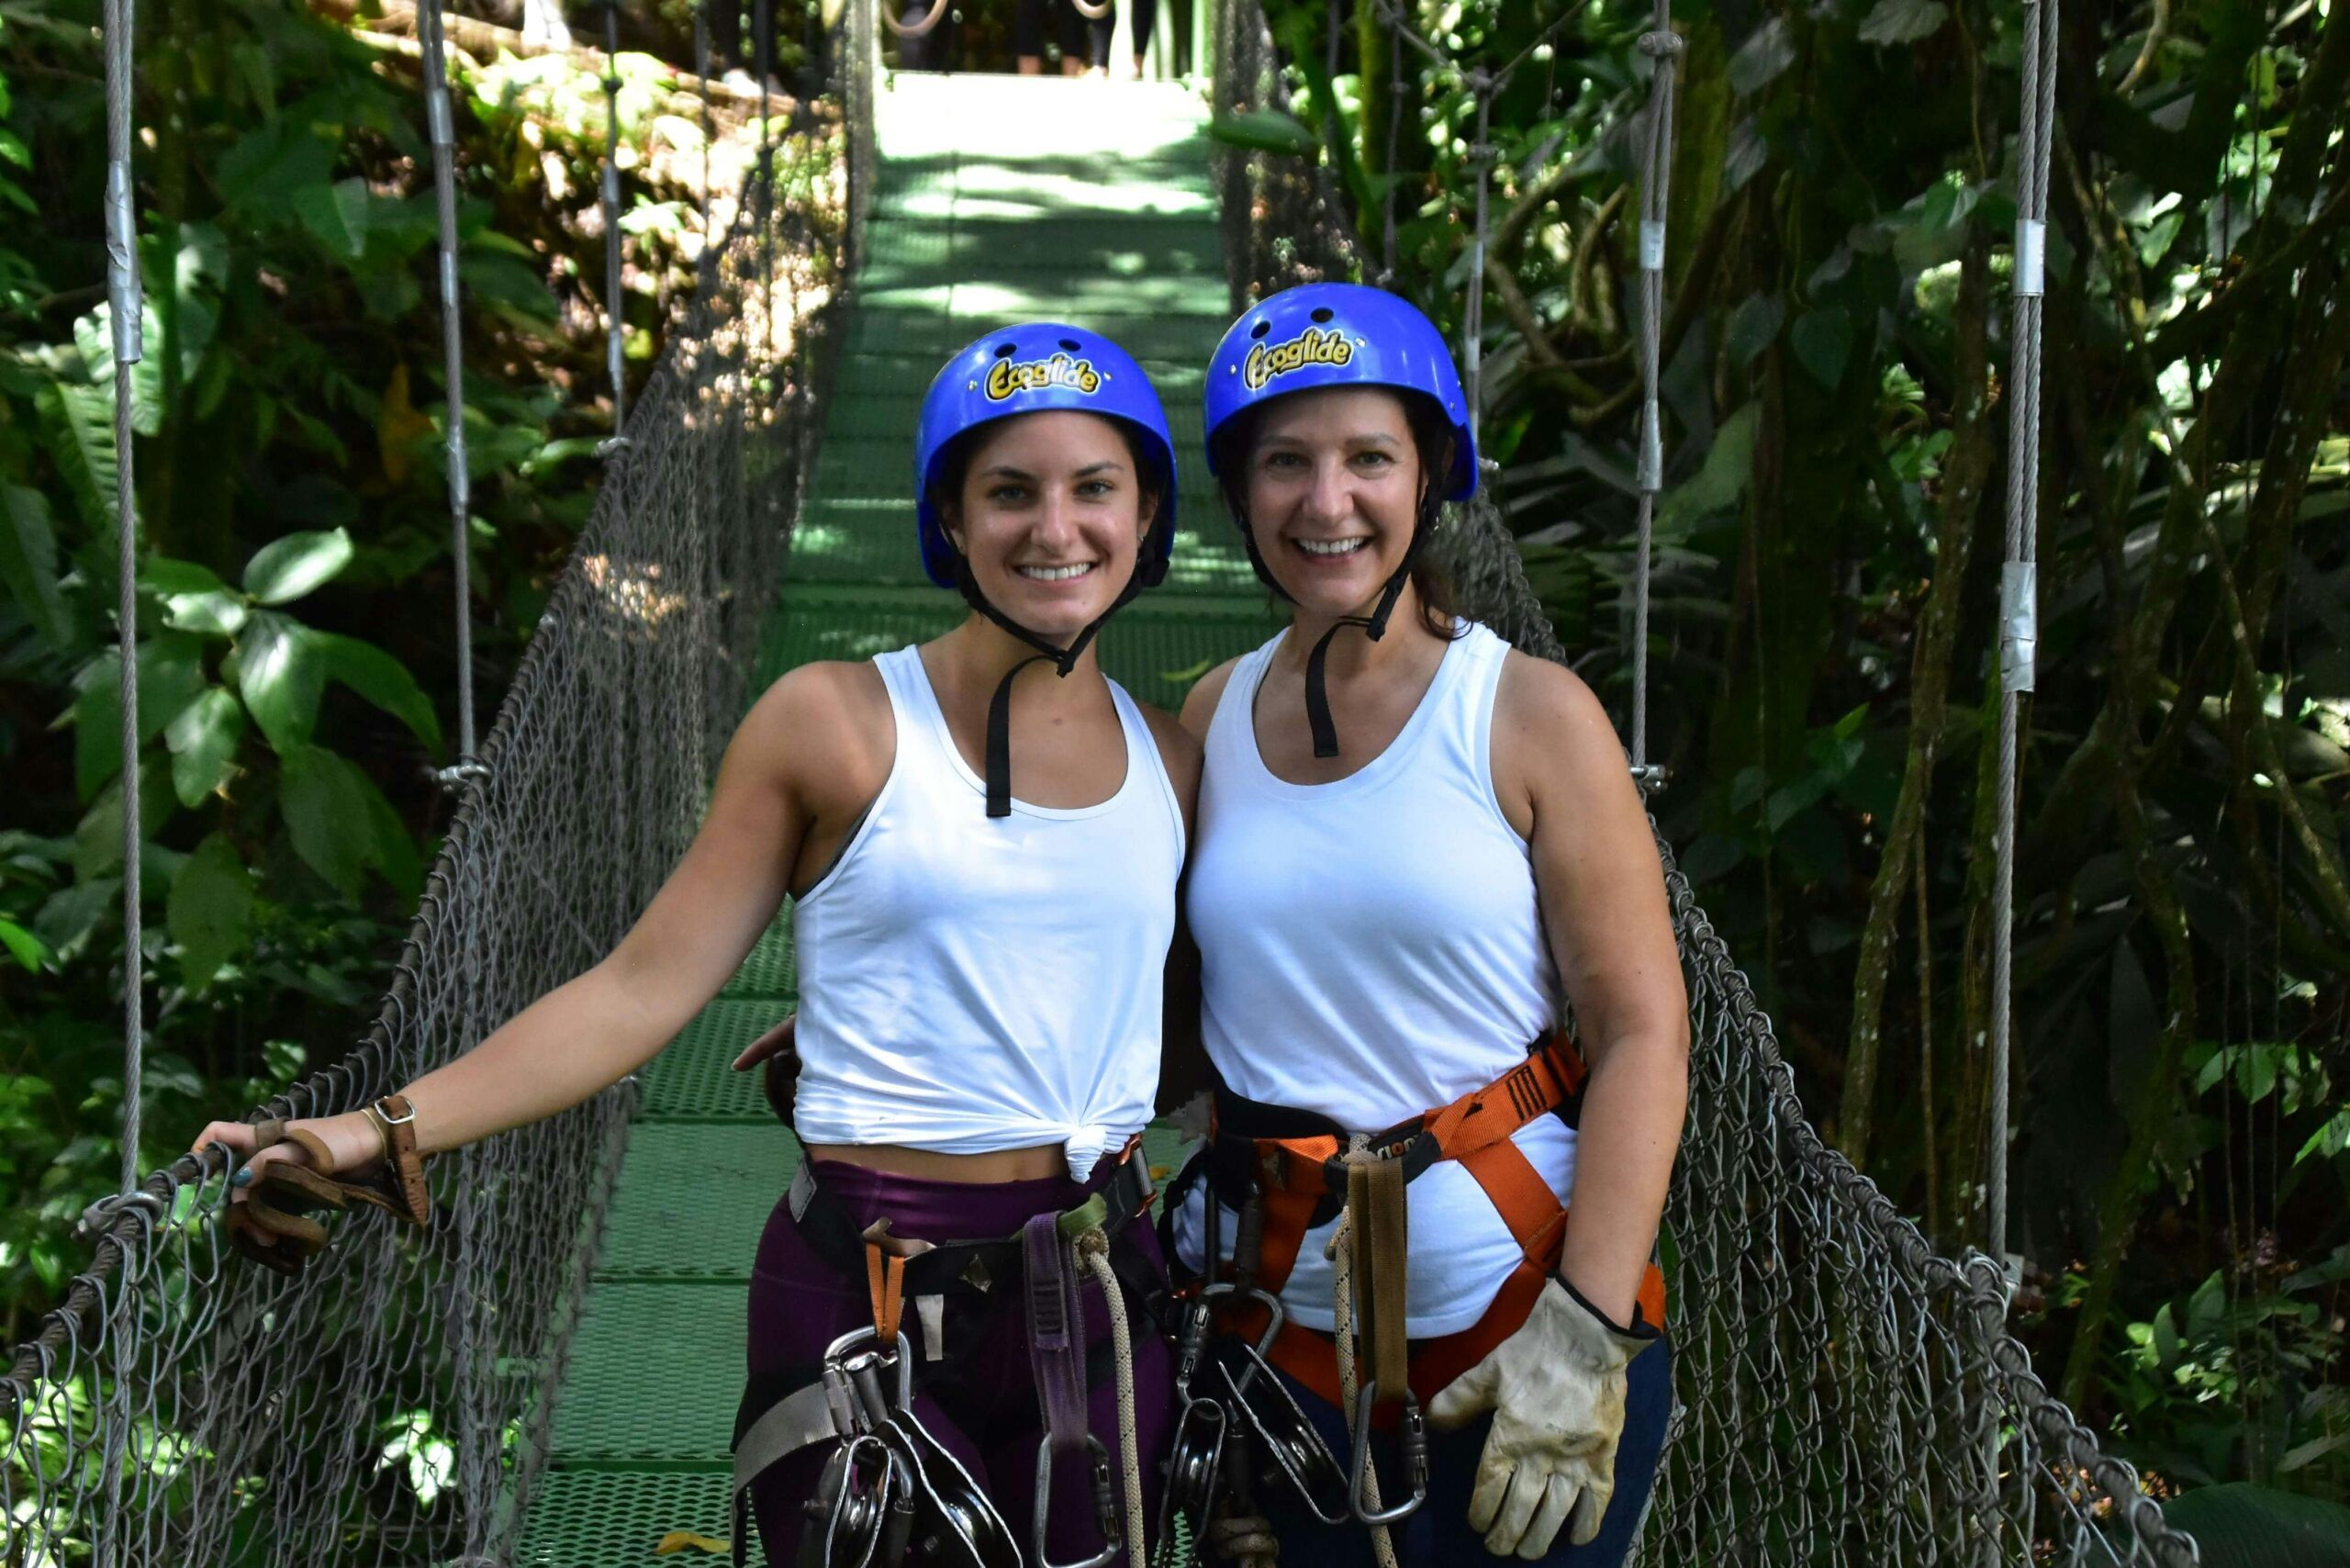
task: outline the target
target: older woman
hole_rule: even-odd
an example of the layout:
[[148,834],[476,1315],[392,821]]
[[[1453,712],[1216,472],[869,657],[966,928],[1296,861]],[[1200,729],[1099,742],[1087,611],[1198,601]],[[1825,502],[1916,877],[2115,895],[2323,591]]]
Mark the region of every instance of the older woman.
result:
[[[1208,454],[1260,577],[1294,611],[1289,629],[1197,683],[1182,716],[1206,752],[1186,913],[1202,957],[1204,1042],[1219,1078],[1214,1137],[1174,1226],[1184,1262],[1281,1302],[1270,1358],[1329,1449],[1356,1466],[1356,1479],[1259,1490],[1285,1564],[1369,1562],[1374,1545],[1355,1525],[1384,1514],[1403,1561],[1460,1563],[1473,1535],[1492,1552],[1581,1566],[1619,1562],[1645,1506],[1670,1399],[1661,1284],[1651,1261],[1686,1099],[1687,1006],[1659,864],[1626,759],[1600,702],[1570,670],[1513,652],[1491,630],[1459,618],[1423,554],[1443,501],[1474,493],[1477,460],[1460,386],[1440,337],[1417,309],[1377,289],[1317,284],[1271,297],[1234,323],[1208,368]],[[1276,1325],[1261,1306],[1237,1324],[1253,1337]],[[1339,1264],[1351,1263],[1352,1289],[1333,1292]]]

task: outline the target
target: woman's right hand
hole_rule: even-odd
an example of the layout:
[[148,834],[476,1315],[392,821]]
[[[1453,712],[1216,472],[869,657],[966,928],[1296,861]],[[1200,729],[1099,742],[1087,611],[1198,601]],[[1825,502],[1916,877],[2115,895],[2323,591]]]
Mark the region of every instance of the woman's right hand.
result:
[[797,1011],[789,1014],[745,1047],[733,1062],[733,1071],[747,1071],[777,1055],[789,1055],[795,1050]]
[[[299,1145],[282,1140],[265,1148],[259,1148],[256,1126],[243,1122],[217,1121],[207,1125],[191,1145],[196,1153],[216,1144],[227,1148],[241,1167],[231,1181],[231,1202],[241,1202],[271,1163],[281,1161],[313,1169],[316,1164]],[[334,1157],[332,1169],[319,1172],[329,1175],[364,1166],[381,1155],[381,1135],[364,1113],[355,1112],[331,1117],[301,1119],[285,1124],[287,1127],[301,1127],[315,1135]]]

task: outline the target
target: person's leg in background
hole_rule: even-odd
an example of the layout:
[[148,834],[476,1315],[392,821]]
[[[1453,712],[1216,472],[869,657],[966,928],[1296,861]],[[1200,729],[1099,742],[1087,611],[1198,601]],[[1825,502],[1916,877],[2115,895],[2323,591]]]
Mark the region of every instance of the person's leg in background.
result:
[[1158,9],[1158,0],[1131,0],[1130,21],[1132,31],[1133,79],[1141,80],[1146,69],[1147,52],[1155,28]]
[[1013,25],[1013,35],[1016,71],[1020,75],[1041,75],[1045,43],[1045,13],[1049,0],[1015,0]]

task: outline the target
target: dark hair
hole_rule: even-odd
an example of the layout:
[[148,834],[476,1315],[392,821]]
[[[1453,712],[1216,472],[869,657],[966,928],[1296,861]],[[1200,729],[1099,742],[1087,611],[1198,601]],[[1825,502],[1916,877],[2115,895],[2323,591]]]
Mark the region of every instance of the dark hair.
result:
[[[1432,532],[1443,504],[1444,482],[1453,465],[1455,432],[1449,420],[1433,398],[1393,388],[1380,388],[1395,397],[1403,409],[1421,466],[1424,486],[1415,520],[1416,529]],[[1259,437],[1270,400],[1241,410],[1218,429],[1212,445],[1219,487],[1231,518],[1246,537],[1250,532],[1246,502],[1248,466]],[[1449,639],[1456,635],[1457,599],[1451,580],[1423,546],[1408,574],[1424,626],[1433,634]]]
[[[935,461],[935,481],[930,487],[929,500],[943,520],[950,504],[958,508],[971,459],[980,438],[1006,421],[990,420],[960,431],[943,446]],[[1167,503],[1168,476],[1161,471],[1143,443],[1141,431],[1128,420],[1114,416],[1096,415],[1113,427],[1124,442],[1142,493],[1153,499],[1155,530],[1158,510]]]

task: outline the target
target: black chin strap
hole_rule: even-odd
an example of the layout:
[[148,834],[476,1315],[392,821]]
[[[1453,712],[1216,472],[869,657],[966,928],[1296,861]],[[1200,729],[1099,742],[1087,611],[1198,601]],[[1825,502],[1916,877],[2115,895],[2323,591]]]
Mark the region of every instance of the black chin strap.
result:
[[1011,619],[985,599],[970,571],[967,559],[957,553],[956,573],[957,589],[974,610],[1037,653],[1013,665],[1000,680],[990,701],[984,751],[984,775],[987,817],[1002,818],[1011,815],[1010,748],[1010,703],[1013,682],[1024,670],[1037,663],[1052,663],[1057,676],[1065,678],[1072,672],[1087,646],[1108,619],[1133,599],[1146,585],[1141,562],[1118,598],[1064,647]]
[[1305,703],[1315,757],[1337,757],[1341,753],[1326,691],[1326,660],[1330,644],[1341,629],[1360,627],[1373,644],[1382,639],[1388,621],[1423,547],[1432,530],[1425,524],[1416,529],[1404,559],[1387,583],[1371,616],[1344,616],[1332,624],[1310,649],[1305,666]]

